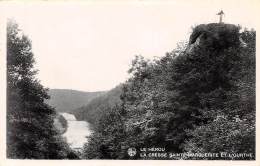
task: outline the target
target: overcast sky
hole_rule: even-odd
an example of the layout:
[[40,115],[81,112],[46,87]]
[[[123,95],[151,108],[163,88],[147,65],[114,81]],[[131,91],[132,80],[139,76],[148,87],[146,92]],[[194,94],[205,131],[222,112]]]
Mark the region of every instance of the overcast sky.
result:
[[164,56],[166,52],[173,50],[176,46],[176,43],[188,39],[191,32],[191,26],[197,25],[203,23],[219,22],[216,13],[222,9],[225,13],[224,22],[243,25],[241,26],[255,29],[256,17],[254,11],[255,4],[249,0],[242,1],[236,0],[232,1],[208,0],[192,1],[194,0],[180,0],[178,1],[165,1],[161,4],[152,2],[142,1],[133,3],[111,2],[80,4],[70,3],[56,4],[52,3],[36,4],[23,4],[6,8],[5,13],[16,20],[24,32],[32,41],[33,50],[37,64],[36,67],[39,71],[38,77],[43,85],[50,88],[69,89],[91,91],[108,90],[125,81],[127,77],[127,73],[134,55],[142,55],[148,58]]

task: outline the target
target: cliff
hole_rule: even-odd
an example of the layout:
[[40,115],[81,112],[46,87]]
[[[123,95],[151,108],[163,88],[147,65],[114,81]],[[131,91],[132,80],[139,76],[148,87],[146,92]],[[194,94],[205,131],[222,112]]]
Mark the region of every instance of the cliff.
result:
[[240,27],[232,24],[225,24],[212,23],[208,24],[201,24],[195,27],[189,39],[189,43],[187,49],[188,52],[191,52],[194,48],[201,47],[206,47],[212,49],[217,49],[219,50],[227,48],[231,46],[237,46],[242,43],[243,44],[244,44],[240,37],[239,38],[239,33]]

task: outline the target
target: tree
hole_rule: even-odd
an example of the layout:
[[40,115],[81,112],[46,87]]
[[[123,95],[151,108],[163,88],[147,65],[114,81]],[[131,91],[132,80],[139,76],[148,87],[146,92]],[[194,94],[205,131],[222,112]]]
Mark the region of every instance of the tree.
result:
[[53,121],[56,114],[53,108],[43,102],[48,98],[47,89],[42,86],[35,76],[37,72],[33,67],[35,62],[33,53],[32,52],[32,47],[31,42],[28,37],[23,34],[14,21],[9,20],[7,26],[7,156],[8,158],[31,159],[31,158],[38,159],[51,159],[66,158],[67,154],[70,150],[68,146],[58,133],[53,125]]
[[193,130],[189,130],[188,132],[191,137],[186,143],[185,150],[192,152],[196,151],[209,152],[207,151],[216,152],[222,151],[232,153],[252,153],[254,157],[246,157],[234,158],[237,159],[254,159],[255,149],[255,31],[248,31],[246,30],[240,34],[239,33],[240,38],[245,42],[246,46],[240,45],[232,49],[234,50],[227,50],[226,53],[222,54],[222,57],[228,56],[229,58],[235,55],[235,58],[229,59],[227,62],[232,65],[228,73],[223,71],[222,75],[227,74],[230,87],[228,90],[223,88],[212,91],[209,93],[201,95],[201,103],[204,108],[202,114],[210,119],[206,124],[198,126]]
[[[93,158],[116,158],[131,159],[126,152],[128,148],[133,147],[138,150],[141,147],[163,147],[168,152],[182,153],[185,152],[198,152],[207,153],[211,152],[250,153],[255,154],[255,31],[245,31],[240,33],[240,27],[229,24],[203,24],[194,28],[189,41],[188,45],[184,44],[165,56],[154,60],[147,60],[140,56],[136,56],[129,71],[130,77],[123,85],[121,97],[121,106],[117,108],[112,112],[104,113],[98,124],[98,129],[90,143],[91,151],[85,151]],[[253,157],[243,158],[232,158],[228,157],[224,159],[253,159]],[[137,151],[136,158],[140,158]],[[97,154],[92,157],[91,154]]]

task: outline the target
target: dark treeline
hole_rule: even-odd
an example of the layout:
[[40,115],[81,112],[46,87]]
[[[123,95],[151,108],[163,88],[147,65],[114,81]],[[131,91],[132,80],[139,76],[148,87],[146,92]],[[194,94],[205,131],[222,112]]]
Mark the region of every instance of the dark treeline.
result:
[[120,105],[121,103],[120,96],[122,92],[122,85],[118,85],[118,86],[109,91],[102,95],[93,99],[86,105],[70,111],[70,113],[74,114],[77,120],[83,120],[89,122],[92,126],[96,126],[97,120],[98,119],[99,119],[102,114],[108,110],[112,109],[115,105]]
[[64,134],[66,132],[68,128],[68,123],[66,119],[60,114],[57,114],[56,118],[54,120],[54,125],[60,134]]
[[[94,133],[89,139],[90,141],[85,145],[83,154],[86,159],[131,159],[138,158],[138,154],[134,157],[130,158],[127,152],[127,148],[134,147],[137,149],[145,147],[164,147],[166,151],[178,153],[183,152],[196,152],[207,153],[211,152],[246,153],[251,153],[255,154],[255,30],[245,30],[240,33],[241,28],[237,26],[228,24],[205,24],[194,27],[188,43],[181,46],[161,58],[153,60],[146,60],[140,56],[136,56],[129,71],[130,79],[123,84],[120,104],[108,109],[104,108],[103,111],[98,111],[94,119]],[[255,159],[253,158],[236,158],[234,159]],[[84,109],[80,112],[84,113]]]
[[33,67],[35,62],[33,53],[32,52],[31,42],[27,36],[23,35],[17,24],[9,19],[7,27],[7,157],[15,159],[64,159],[68,158],[72,159],[77,157],[53,125],[54,119],[57,115],[54,109],[44,103],[44,100],[48,99],[47,91],[34,76],[37,72]]

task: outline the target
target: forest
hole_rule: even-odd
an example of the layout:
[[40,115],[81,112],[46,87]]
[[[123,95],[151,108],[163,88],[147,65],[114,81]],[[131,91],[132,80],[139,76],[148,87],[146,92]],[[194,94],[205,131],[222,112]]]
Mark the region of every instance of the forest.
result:
[[48,89],[43,87],[37,79],[36,76],[37,71],[34,67],[35,61],[30,39],[21,32],[16,22],[9,20],[7,26],[7,118],[7,158],[18,159],[74,159],[79,157],[71,149],[59,132],[54,126],[54,120],[58,115],[54,109],[43,101],[49,98],[47,93]]
[[[141,157],[139,148],[162,147],[168,152],[177,153],[210,153],[226,152],[231,153],[253,153],[252,157],[217,158],[223,160],[255,160],[255,43],[256,33],[254,29],[249,30],[236,25],[220,23],[201,24],[192,28],[192,32],[188,41],[179,43],[174,50],[159,58],[147,59],[136,55],[128,72],[129,79],[112,90],[93,99],[81,107],[71,111],[78,119],[87,121],[92,124],[93,132],[80,154],[71,150],[66,141],[52,124],[57,114],[56,110],[44,102],[49,97],[46,89],[40,84],[35,75],[38,71],[32,66],[35,62],[29,38],[20,34],[17,23],[9,22],[7,29],[7,136],[7,154],[9,158],[61,159],[166,159],[155,157]],[[137,155],[132,156],[128,155],[128,148],[137,148]],[[178,156],[171,159],[198,159],[195,157],[183,157]],[[210,156],[199,159],[211,160]]]

